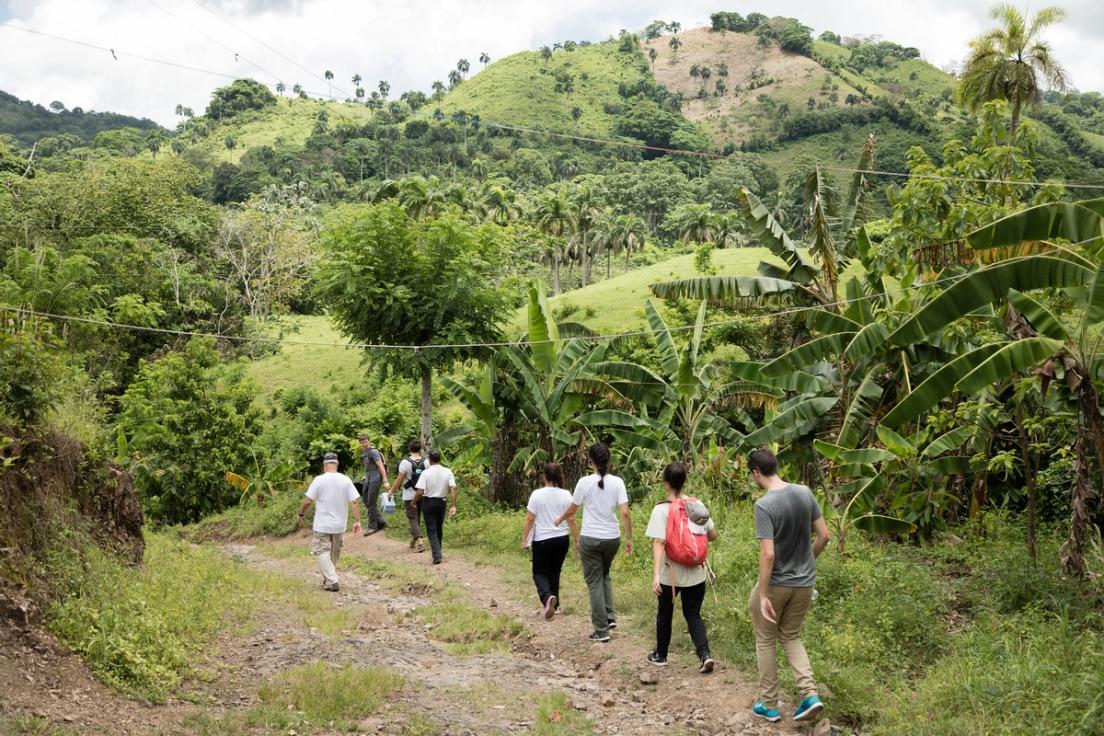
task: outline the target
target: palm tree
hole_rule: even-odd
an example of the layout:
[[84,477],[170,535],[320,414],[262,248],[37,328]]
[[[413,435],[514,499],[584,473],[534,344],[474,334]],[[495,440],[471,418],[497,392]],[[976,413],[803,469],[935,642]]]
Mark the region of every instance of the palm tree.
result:
[[544,193],[538,200],[533,215],[534,223],[539,231],[549,237],[548,249],[546,256],[551,268],[553,294],[559,294],[561,289],[560,266],[564,256],[562,245],[563,239],[570,236],[576,228],[573,209],[565,191],[561,188]]
[[449,85],[450,89],[454,88],[459,85],[462,81],[462,74],[457,70],[455,69],[450,71],[448,75]]
[[351,81],[354,87],[359,87],[362,80],[360,73],[356,73],[351,77]]
[[1044,29],[1061,21],[1065,14],[1061,8],[1054,6],[1040,9],[1028,23],[1026,18],[1010,4],[1000,4],[993,8],[990,15],[1001,24],[970,41],[970,53],[965,63],[958,92],[959,100],[973,111],[989,100],[1002,99],[1010,102],[1012,115],[1010,133],[1014,141],[1024,106],[1039,104],[1041,96],[1041,81],[1060,91],[1066,88],[1065,72],[1053,56],[1050,44],[1038,38]]
[[599,197],[595,189],[587,183],[575,188],[570,197],[575,227],[573,242],[574,250],[577,251],[581,267],[582,286],[590,284],[593,248],[590,231],[600,212]]
[[542,60],[546,62],[551,59],[552,55],[552,49],[546,45],[540,47],[539,52],[541,56]]
[[653,47],[648,48],[648,56],[654,73],[654,65],[659,52]]
[[334,73],[330,70],[325,70],[324,77],[328,83],[328,96],[332,99],[332,80],[334,77]]
[[701,67],[699,73],[701,78],[703,82],[708,82],[711,75],[711,71],[709,67]]
[[433,92],[433,96],[435,100],[439,100],[444,94],[446,90],[445,84],[441,80],[437,80],[432,83],[431,88]]
[[672,50],[672,58],[677,53],[682,44],[681,40],[679,39],[677,35],[673,35],[669,41],[669,46]]
[[687,243],[705,243],[714,241],[717,219],[717,215],[713,212],[708,204],[684,204],[679,206],[670,214],[669,219],[673,229],[677,233],[680,240]]
[[286,86],[284,82],[281,81],[276,84],[276,91],[282,96],[286,90]]
[[183,116],[183,106],[181,103],[177,103],[175,109],[175,114],[178,116]]
[[292,88],[293,94],[300,98],[304,96],[304,90],[300,84],[296,83]]
[[479,58],[479,62],[486,66],[491,60],[489,55],[485,52],[481,52]]
[[700,68],[698,64],[693,64],[690,68],[689,73],[690,77],[694,79],[698,78],[700,72]]
[[470,69],[470,64],[466,59],[462,58],[458,60],[456,68],[459,73],[463,76],[467,74]]
[[378,89],[380,94],[383,99],[386,99],[389,93],[390,89],[390,85],[386,80],[381,80],[378,84]]

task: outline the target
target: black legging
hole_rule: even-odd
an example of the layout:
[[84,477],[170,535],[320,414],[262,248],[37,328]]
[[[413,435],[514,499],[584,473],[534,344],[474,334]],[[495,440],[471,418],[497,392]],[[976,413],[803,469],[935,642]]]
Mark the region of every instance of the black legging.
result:
[[[705,594],[705,581],[697,585],[687,587],[675,588],[676,594],[682,598],[682,611],[689,628],[698,658],[709,654],[709,645],[705,626],[700,613]],[[671,586],[661,585],[662,592],[658,597],[658,606],[656,624],[656,651],[662,658],[667,656],[671,635],[674,604]]]
[[553,595],[557,597],[557,609],[559,605],[559,588],[562,566],[570,547],[570,538],[568,534],[543,540],[533,542],[531,546],[532,552],[532,575],[542,605],[546,602],[549,596]]

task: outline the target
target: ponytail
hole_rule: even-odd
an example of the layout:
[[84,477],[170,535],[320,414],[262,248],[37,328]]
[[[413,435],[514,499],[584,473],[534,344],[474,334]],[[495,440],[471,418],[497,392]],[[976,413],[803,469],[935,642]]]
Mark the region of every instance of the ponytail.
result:
[[588,455],[599,476],[598,487],[604,490],[604,476],[607,474],[610,457],[609,449],[603,443],[596,443],[589,448]]

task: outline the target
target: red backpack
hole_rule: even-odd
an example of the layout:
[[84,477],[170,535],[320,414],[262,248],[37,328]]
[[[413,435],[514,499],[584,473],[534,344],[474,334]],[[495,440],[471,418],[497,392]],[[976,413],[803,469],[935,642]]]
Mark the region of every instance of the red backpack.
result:
[[685,507],[685,501],[690,499],[680,498],[671,502],[666,529],[665,552],[669,561],[687,566],[697,566],[706,564],[708,552],[708,537],[704,534],[694,534],[690,528],[690,522]]

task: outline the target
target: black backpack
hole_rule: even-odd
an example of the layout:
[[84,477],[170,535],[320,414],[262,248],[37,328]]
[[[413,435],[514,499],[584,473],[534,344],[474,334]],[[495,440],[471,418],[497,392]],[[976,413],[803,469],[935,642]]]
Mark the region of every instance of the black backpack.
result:
[[412,465],[412,470],[409,477],[404,479],[404,489],[414,490],[419,479],[425,468],[425,458],[416,460],[411,457],[405,458]]

